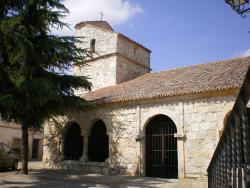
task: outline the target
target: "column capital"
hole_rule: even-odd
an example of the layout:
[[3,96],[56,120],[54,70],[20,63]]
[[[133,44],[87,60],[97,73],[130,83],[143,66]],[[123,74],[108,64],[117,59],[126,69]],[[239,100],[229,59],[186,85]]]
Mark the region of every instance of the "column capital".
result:
[[174,137],[178,139],[184,139],[185,138],[185,134],[183,133],[174,133]]
[[86,137],[88,137],[90,132],[91,131],[85,129],[81,131],[81,136]]

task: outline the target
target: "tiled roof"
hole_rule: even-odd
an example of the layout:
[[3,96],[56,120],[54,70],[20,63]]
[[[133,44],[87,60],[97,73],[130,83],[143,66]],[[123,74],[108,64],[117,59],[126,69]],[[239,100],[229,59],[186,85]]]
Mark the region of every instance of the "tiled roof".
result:
[[104,21],[83,21],[85,22],[81,22],[75,25],[76,30],[77,29],[81,27],[83,27],[87,24],[88,24],[98,27],[111,31],[113,31],[113,29],[108,22]]
[[218,91],[240,88],[250,64],[250,56],[244,57],[205,64],[196,65],[192,66],[154,73],[148,73],[130,81],[113,86],[105,87],[89,93],[82,97],[87,100],[98,104],[120,102],[139,100],[146,99],[165,97],[185,95],[192,95],[198,93]]

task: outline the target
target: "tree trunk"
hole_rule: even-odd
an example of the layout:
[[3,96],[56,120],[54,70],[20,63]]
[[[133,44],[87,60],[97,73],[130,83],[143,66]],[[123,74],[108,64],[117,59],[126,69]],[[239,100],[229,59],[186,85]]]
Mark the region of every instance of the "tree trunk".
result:
[[22,166],[21,173],[26,174],[28,174],[28,156],[29,152],[28,143],[28,127],[24,125],[22,125]]

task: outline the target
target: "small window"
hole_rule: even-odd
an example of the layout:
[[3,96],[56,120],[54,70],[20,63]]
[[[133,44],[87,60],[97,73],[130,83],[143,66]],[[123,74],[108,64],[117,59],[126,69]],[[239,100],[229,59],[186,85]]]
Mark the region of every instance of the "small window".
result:
[[95,41],[96,43],[95,39],[92,39],[90,43],[90,51],[94,53],[95,51]]
[[134,55],[136,55],[136,48],[134,46]]

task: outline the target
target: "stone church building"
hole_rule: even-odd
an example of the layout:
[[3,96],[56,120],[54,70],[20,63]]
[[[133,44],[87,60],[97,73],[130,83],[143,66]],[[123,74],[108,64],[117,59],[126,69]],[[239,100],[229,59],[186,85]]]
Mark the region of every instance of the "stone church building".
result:
[[173,179],[207,179],[207,169],[218,142],[224,126],[250,64],[250,57],[245,57],[197,65],[158,72],[151,72],[150,65],[150,55],[151,51],[147,48],[120,33],[115,32],[106,21],[90,21],[76,24],[76,35],[83,37],[82,48],[88,49],[94,53],[93,58],[86,60],[87,66],[74,69],[74,74],[88,76],[93,85],[92,91],[88,93],[80,89],[74,92],[95,105],[93,110],[85,112],[72,112],[66,117],[59,117],[47,123],[44,131],[45,135],[43,160],[47,166],[54,167],[79,170],[86,172],[109,174],[122,174],[134,176],[143,176]]

